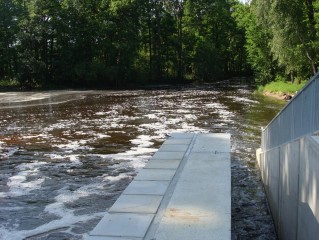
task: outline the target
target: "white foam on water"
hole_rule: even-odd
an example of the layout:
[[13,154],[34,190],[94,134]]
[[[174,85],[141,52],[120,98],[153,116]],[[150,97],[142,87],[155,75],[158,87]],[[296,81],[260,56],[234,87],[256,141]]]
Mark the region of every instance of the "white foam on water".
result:
[[[45,157],[49,157],[50,159],[55,160],[62,159],[60,160],[69,159],[70,161],[72,166],[73,165],[82,165],[83,163],[79,160],[80,154],[66,154],[64,155],[52,153],[50,154],[44,154]],[[66,165],[66,163],[62,163],[62,164],[59,165]],[[54,166],[58,166],[59,164],[57,164]]]
[[86,140],[82,139],[84,140],[74,141],[68,141],[68,143],[64,144],[53,144],[52,147],[56,147],[60,149],[67,150],[91,150],[95,148],[93,148],[84,144],[86,144],[90,141],[88,140]]
[[22,136],[23,139],[27,139],[42,138],[48,138],[50,137],[46,134],[38,134],[36,135],[26,135]]
[[219,103],[215,102],[213,103],[208,104],[204,105],[208,108],[215,109],[217,110],[215,112],[219,114],[222,120],[226,122],[232,122],[233,120],[232,118],[236,115],[232,112],[227,110],[226,106],[223,105]]
[[185,114],[186,113],[190,113],[190,110],[183,109],[179,109],[175,112],[181,114],[181,113]]
[[138,136],[134,139],[133,139],[129,141],[136,146],[130,148],[130,150],[129,150],[115,154],[93,155],[100,157],[104,159],[110,159],[119,162],[121,162],[109,167],[116,169],[120,167],[121,168],[127,169],[129,167],[133,167],[131,168],[138,169],[144,167],[146,163],[151,157],[152,154],[158,150],[157,148],[152,148],[151,146],[155,143],[151,141],[158,138],[159,140],[159,136],[155,136],[143,135],[143,134]]
[[151,119],[156,119],[159,117],[155,114],[148,114],[144,116],[148,118]]
[[185,114],[184,117],[184,119],[189,120],[197,120],[198,118],[196,115],[192,114]]
[[153,145],[154,143],[150,141],[153,139],[151,136],[147,135],[139,135],[136,139],[130,140],[131,143],[135,145],[138,145],[140,147],[148,147]]
[[131,150],[126,151],[125,154],[126,155],[141,155],[145,154],[152,153],[156,152],[158,149],[154,148],[148,148],[136,147],[132,147]]
[[224,109],[225,107],[221,104],[217,102],[215,102],[213,103],[205,104],[206,109],[207,108],[214,109]]
[[6,159],[13,155],[17,152],[18,152],[19,148],[15,147],[4,147],[0,145],[0,159]]
[[54,230],[69,228],[70,228],[75,224],[79,222],[87,222],[90,220],[103,217],[104,216],[106,212],[102,212],[94,213],[83,215],[77,215],[75,216],[72,211],[64,211],[64,216],[60,219],[54,220],[46,224],[44,224],[34,229],[30,230],[17,230],[17,228],[8,229],[4,228],[6,227],[0,226],[0,239],[3,240],[19,240],[38,235],[43,234],[50,232]]
[[105,182],[111,183],[118,182],[120,180],[124,179],[130,176],[125,173],[122,173],[117,176],[110,176],[106,174],[102,175],[101,177],[104,183]]
[[[10,197],[26,195],[30,194],[31,191],[35,190],[40,189],[43,182],[45,181],[46,177],[41,176],[40,178],[39,175],[39,167],[48,163],[44,162],[34,161],[35,162],[21,164],[15,167],[20,171],[14,175],[8,178],[7,186],[9,187],[9,191],[7,192],[2,192],[1,195],[3,197],[10,196]],[[28,177],[35,177],[38,179],[29,181],[27,181]]]
[[95,115],[100,116],[104,116],[109,114],[106,112],[100,111],[102,112],[96,112]]
[[247,104],[252,103],[259,103],[258,101],[252,100],[247,98],[234,96],[227,96],[227,98],[229,98],[235,101],[236,102],[245,103],[249,103]]
[[175,125],[183,121],[183,118],[179,117],[181,118],[168,118],[165,122],[164,124],[167,125]]
[[17,196],[28,195],[32,191],[41,188],[41,184],[45,181],[45,177],[41,177],[36,180],[31,181],[27,181],[27,177],[37,172],[36,170],[29,170],[27,171],[21,172],[16,175],[9,178],[7,184],[9,188],[9,192],[5,194],[12,197]]
[[95,133],[97,134],[93,134],[99,139],[105,138],[109,138],[112,136],[105,134],[99,133]]
[[58,195],[54,198],[55,202],[46,206],[44,211],[49,214],[55,215],[58,219],[51,221],[36,228],[31,230],[18,230],[18,226],[10,226],[10,229],[3,227],[5,226],[0,227],[0,239],[7,240],[7,239],[14,240],[20,240],[28,237],[46,233],[52,231],[56,229],[68,228],[72,228],[76,223],[82,222],[86,222],[93,219],[103,217],[105,214],[105,212],[92,213],[81,215],[74,215],[74,210],[67,208],[65,204],[74,202],[80,199],[80,198],[87,197],[93,194],[96,195],[101,195],[105,196],[107,193],[105,192],[104,185],[107,183],[113,183],[130,176],[122,172],[119,176],[107,176],[106,174],[99,177],[97,177],[101,180],[97,183],[88,184],[81,187],[74,191],[72,191],[66,187],[63,188],[58,191]]
[[75,165],[82,165],[82,163],[79,159],[79,155],[69,155],[68,157],[74,166]]

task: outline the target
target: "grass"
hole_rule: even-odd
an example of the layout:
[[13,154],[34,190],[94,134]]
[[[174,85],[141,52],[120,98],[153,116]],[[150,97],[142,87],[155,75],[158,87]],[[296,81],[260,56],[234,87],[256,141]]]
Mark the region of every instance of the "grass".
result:
[[301,84],[297,84],[289,82],[286,82],[279,81],[275,82],[272,82],[264,86],[259,86],[258,88],[258,92],[266,92],[275,93],[290,94],[294,94],[302,88],[306,83],[306,81],[302,82]]

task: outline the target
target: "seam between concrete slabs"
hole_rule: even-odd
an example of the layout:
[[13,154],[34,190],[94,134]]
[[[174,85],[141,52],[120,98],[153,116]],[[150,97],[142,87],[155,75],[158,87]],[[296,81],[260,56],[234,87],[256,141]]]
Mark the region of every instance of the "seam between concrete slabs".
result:
[[184,155],[179,166],[176,171],[174,177],[172,178],[170,183],[166,191],[158,209],[156,214],[153,219],[143,239],[146,240],[152,240],[156,232],[165,213],[167,207],[169,203],[174,191],[182,172],[184,167],[191,152],[195,142],[198,136],[199,135],[195,133],[192,138],[188,148],[184,154]]
[[[188,147],[183,151],[176,151],[175,153],[179,153],[182,157],[176,169],[146,168],[146,172],[154,170],[157,170],[165,172],[170,172],[174,170],[175,172],[170,179],[139,179],[134,179],[132,183],[124,190],[121,196],[125,197],[125,195],[134,195],[136,194],[141,196],[145,195],[154,196],[161,196],[163,197],[159,204],[155,213],[137,212],[124,211],[111,211],[107,213],[107,215],[120,216],[123,214],[129,214],[137,216],[146,216],[153,215],[153,216],[148,226],[146,226],[145,233],[143,237],[141,235],[137,236],[132,236],[124,235],[122,236],[104,233],[104,234],[99,233],[97,227],[92,231],[89,237],[100,237],[104,236],[106,239],[111,238],[126,239],[124,238],[145,239],[150,229],[154,229],[154,234],[157,229],[159,225],[171,198],[173,194],[174,190],[189,156],[196,140],[197,134],[193,133],[186,137],[189,141]],[[130,191],[134,185],[134,181],[137,185],[144,183],[152,183],[154,184],[167,182],[167,186],[165,190],[161,194],[153,192],[143,193],[138,193],[134,191],[130,192]],[[164,154],[163,159],[157,156],[152,160],[157,161],[166,160],[167,156]],[[179,135],[175,136],[173,135],[170,140],[180,140]],[[164,149],[158,153],[168,153]],[[101,223],[106,216],[99,222]],[[173,150],[171,153],[174,153]],[[182,138],[185,139],[185,137]]]

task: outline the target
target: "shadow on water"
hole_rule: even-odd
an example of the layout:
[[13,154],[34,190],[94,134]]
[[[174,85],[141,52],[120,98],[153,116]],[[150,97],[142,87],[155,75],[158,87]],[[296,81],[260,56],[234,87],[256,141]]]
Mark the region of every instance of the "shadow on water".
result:
[[232,239],[276,239],[270,214],[267,207],[266,199],[255,162],[255,150],[260,144],[260,128],[266,125],[285,103],[254,94],[250,90],[237,88],[227,89],[203,89],[156,90],[142,91],[105,91],[71,92],[64,91],[29,93],[1,93],[0,112],[0,239],[82,239],[83,235],[92,229],[134,177],[137,171],[143,167],[165,139],[167,134],[174,132],[224,132],[232,134]]

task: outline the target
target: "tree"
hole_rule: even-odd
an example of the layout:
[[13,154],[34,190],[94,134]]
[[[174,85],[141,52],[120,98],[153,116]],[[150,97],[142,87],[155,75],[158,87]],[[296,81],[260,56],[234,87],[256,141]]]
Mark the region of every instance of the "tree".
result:
[[313,75],[316,71],[317,46],[313,43],[316,41],[314,31],[314,23],[312,9],[312,1],[284,0],[275,0],[270,2],[268,1],[256,0],[255,3],[257,17],[271,30],[272,38],[270,42],[271,50],[279,65],[284,67],[287,73],[290,72],[292,81],[294,80],[294,73],[296,70],[299,74],[308,61],[310,64]]
[[215,79],[219,79],[226,76],[229,71],[231,71],[229,61],[232,61],[230,52],[232,43],[237,32],[235,28],[234,20],[231,16],[232,7],[232,2],[221,0],[207,1],[209,0],[190,0],[186,2],[185,9],[185,16],[184,31],[187,38],[185,41],[185,48],[188,49],[187,56],[188,61],[187,66],[188,72],[192,72],[192,75],[204,81],[211,81]]
[[247,60],[250,65],[254,71],[256,79],[258,83],[264,84],[275,78],[275,73],[277,64],[272,55],[269,43],[271,40],[272,35],[268,28],[266,27],[266,23],[259,21],[256,15],[255,11],[256,6],[254,0],[250,5],[238,3],[234,8],[233,16],[236,20],[238,28],[245,30],[245,35],[246,39],[245,46],[247,53]]
[[243,51],[243,31],[238,29],[231,15],[233,0],[99,0],[49,0],[45,1],[37,0],[0,0],[0,12],[4,17],[0,19],[0,28],[3,33],[0,38],[0,78],[17,78],[26,86],[62,85],[75,87],[104,86],[124,86],[130,84],[152,82],[156,83],[165,82],[181,82],[185,79],[209,81],[226,77],[230,74],[239,74],[247,68],[245,64],[245,55]]
[[17,35],[20,30],[19,25],[19,21],[23,12],[22,6],[19,1],[7,0],[0,0],[0,33],[1,31],[0,38],[0,79],[8,78],[13,79],[17,70],[17,51],[16,47],[18,43],[17,40]]

